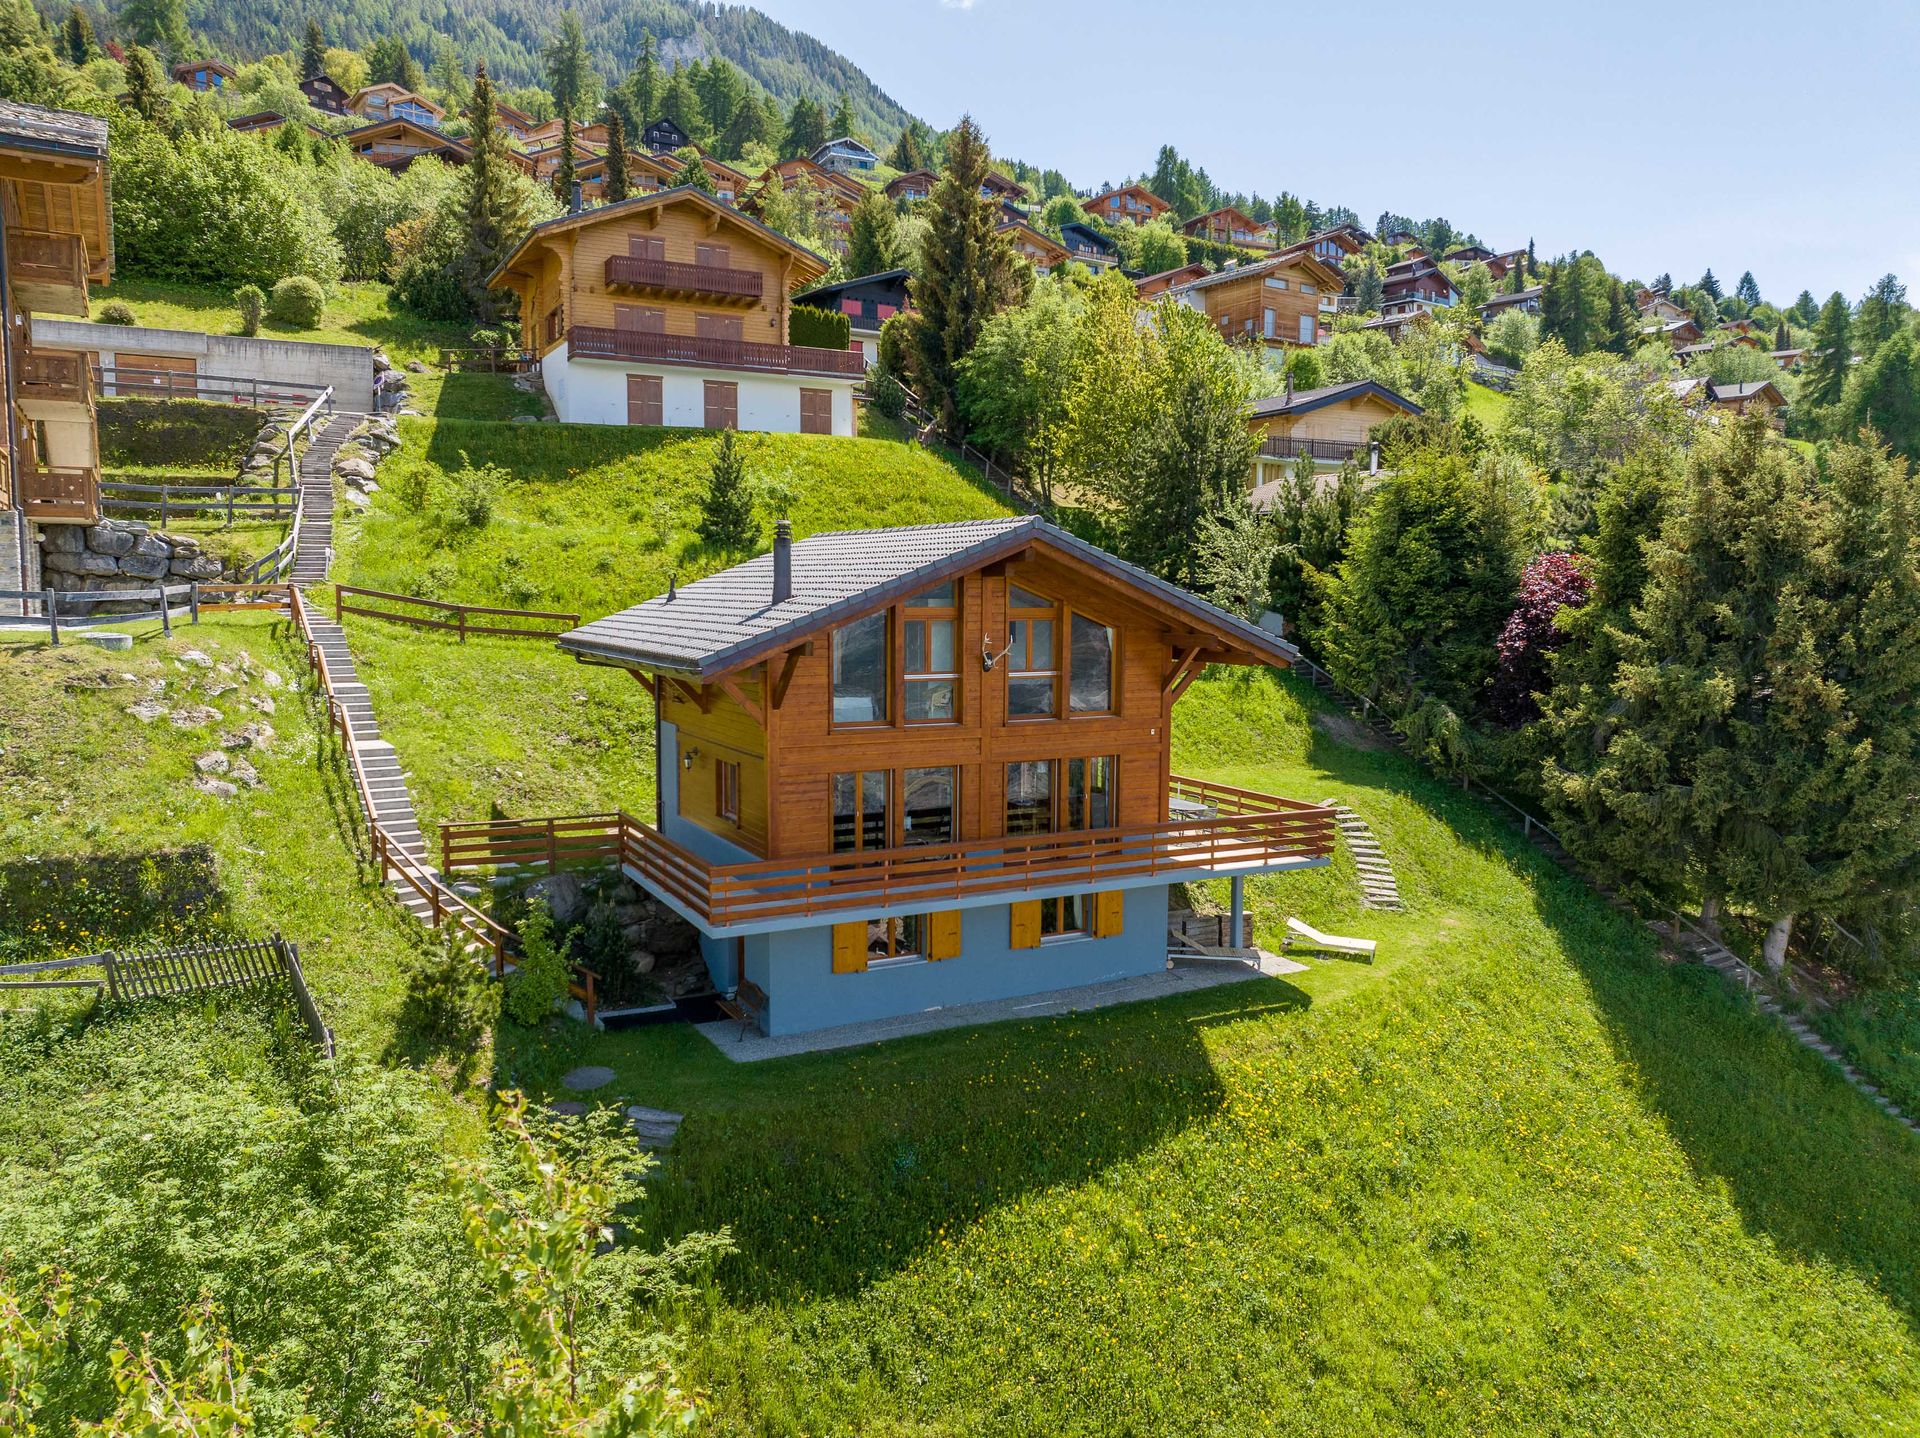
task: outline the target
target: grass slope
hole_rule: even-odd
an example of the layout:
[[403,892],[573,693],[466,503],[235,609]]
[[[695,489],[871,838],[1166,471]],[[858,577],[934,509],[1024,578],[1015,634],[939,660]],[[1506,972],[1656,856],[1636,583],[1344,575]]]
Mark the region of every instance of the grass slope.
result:
[[1306,691],[1266,676],[1203,681],[1179,705],[1176,768],[1308,798],[1340,797],[1368,818],[1397,866],[1410,912],[1361,913],[1349,865],[1251,884],[1259,937],[1273,945],[1284,913],[1382,941],[1378,964],[1316,963],[1308,973],[1158,1003],[737,1068],[683,1029],[563,1038],[499,1054],[501,1076],[543,1087],[581,1059],[613,1065],[618,1096],[690,1113],[643,1223],[650,1241],[726,1223],[738,1239],[690,1357],[694,1378],[715,1389],[718,1433],[1033,1433],[1906,1432],[1920,1419],[1920,1149],[1704,970],[1663,964],[1646,935],[1536,856],[1481,808],[1396,755],[1355,750],[1315,726]]

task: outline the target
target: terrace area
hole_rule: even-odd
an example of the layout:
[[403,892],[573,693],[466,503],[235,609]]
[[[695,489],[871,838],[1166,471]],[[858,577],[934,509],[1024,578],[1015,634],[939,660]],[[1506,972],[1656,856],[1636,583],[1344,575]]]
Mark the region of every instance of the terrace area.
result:
[[723,302],[756,303],[763,295],[763,278],[759,271],[632,256],[614,255],[605,260],[605,286],[672,296],[697,297]]
[[765,344],[748,341],[668,334],[638,330],[574,325],[568,330],[569,358],[638,361],[711,368],[862,377],[866,364],[859,350],[837,350],[805,346]]

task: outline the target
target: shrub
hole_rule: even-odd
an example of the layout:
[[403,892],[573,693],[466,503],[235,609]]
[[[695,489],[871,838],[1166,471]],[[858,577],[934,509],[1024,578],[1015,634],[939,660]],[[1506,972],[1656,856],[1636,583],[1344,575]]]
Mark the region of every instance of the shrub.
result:
[[248,282],[235,291],[234,298],[240,317],[241,333],[246,336],[256,336],[266,308],[266,296],[259,286]]
[[789,343],[794,345],[839,350],[849,349],[851,339],[850,319],[846,314],[795,303],[791,308],[789,324]]
[[96,317],[98,323],[111,325],[134,326],[137,322],[131,307],[124,302],[115,300],[102,305]]
[[537,1026],[550,1015],[556,1003],[566,993],[570,966],[565,955],[571,936],[554,937],[554,921],[544,901],[535,900],[517,926],[522,950],[517,969],[506,991],[505,1006],[509,1015],[524,1026]]
[[447,503],[449,519],[456,525],[476,530],[485,528],[490,521],[495,490],[504,477],[504,472],[494,466],[473,467],[462,453],[463,466],[449,477],[451,487]]
[[278,323],[301,329],[318,328],[324,314],[325,296],[320,284],[307,275],[290,275],[274,283],[268,309],[269,314]]

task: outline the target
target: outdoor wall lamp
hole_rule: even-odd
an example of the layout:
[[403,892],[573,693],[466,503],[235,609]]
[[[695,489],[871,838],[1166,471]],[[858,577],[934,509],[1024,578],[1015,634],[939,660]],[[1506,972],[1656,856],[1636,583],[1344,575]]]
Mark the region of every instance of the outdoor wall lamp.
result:
[[682,756],[683,770],[690,771],[700,752],[697,746],[685,750]]

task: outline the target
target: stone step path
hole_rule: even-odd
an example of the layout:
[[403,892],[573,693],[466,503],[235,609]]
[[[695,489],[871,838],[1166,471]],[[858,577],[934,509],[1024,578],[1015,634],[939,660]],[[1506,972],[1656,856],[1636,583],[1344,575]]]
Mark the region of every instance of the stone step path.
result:
[[293,583],[301,586],[325,582],[332,551],[334,506],[333,461],[345,439],[365,416],[339,411],[315,432],[313,440],[300,462],[298,480],[301,510],[300,540],[290,577]]
[[[685,1118],[681,1113],[636,1104],[624,1107],[623,1114],[642,1147],[656,1151],[670,1148]],[[589,1093],[613,1082],[617,1075],[613,1069],[602,1066],[582,1066],[562,1075],[561,1086],[573,1093]],[[588,1103],[578,1100],[561,1100],[547,1104],[550,1111],[560,1116],[579,1116],[587,1111]]]
[[1350,807],[1330,799],[1322,802],[1333,809],[1338,829],[1354,860],[1358,873],[1363,908],[1397,912],[1405,910],[1391,864],[1366,822]]

